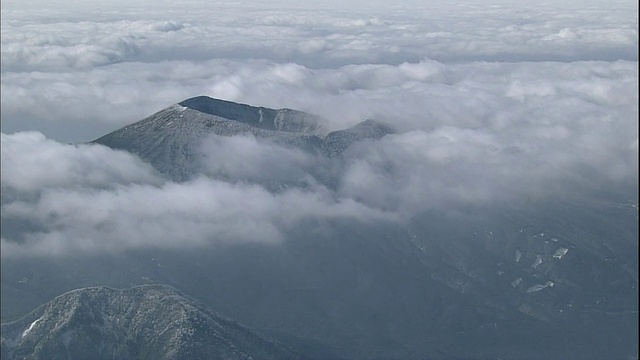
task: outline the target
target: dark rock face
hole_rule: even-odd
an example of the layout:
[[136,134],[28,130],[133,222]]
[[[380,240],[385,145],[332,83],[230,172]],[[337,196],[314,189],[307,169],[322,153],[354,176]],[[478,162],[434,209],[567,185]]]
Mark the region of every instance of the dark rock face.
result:
[[2,325],[2,359],[8,359],[300,359],[297,354],[276,343],[267,340],[233,321],[223,318],[182,295],[169,286],[153,285],[122,290],[105,287],[85,288],[69,292],[58,297],[17,321]]
[[325,132],[321,126],[321,119],[313,115],[299,111],[290,109],[281,109],[277,110],[261,107],[255,107],[223,100],[210,98],[205,96],[200,96],[182,101],[178,105],[207,114],[239,122],[262,129],[276,131],[301,133],[321,136]]

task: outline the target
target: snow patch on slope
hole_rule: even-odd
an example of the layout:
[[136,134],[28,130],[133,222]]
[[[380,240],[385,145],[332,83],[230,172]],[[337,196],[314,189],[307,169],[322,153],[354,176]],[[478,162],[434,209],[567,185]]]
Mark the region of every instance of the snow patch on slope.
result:
[[543,260],[541,255],[536,255],[536,258],[534,262],[531,266],[533,268],[538,268],[541,263],[542,265]]
[[562,257],[566,255],[568,251],[568,248],[560,247],[562,248],[557,249],[553,255],[553,258],[558,259],[562,259]]
[[549,287],[553,287],[555,285],[554,282],[550,281],[548,281],[544,284],[537,284],[527,289],[526,292],[529,293],[537,292]]
[[42,318],[39,318],[37,319],[31,323],[29,327],[22,333],[22,338],[23,338],[28,335],[35,326]]

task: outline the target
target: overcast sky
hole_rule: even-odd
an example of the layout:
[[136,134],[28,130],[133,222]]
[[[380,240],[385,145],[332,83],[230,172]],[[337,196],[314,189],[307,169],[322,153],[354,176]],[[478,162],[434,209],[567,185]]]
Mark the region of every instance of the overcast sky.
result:
[[[27,245],[16,245],[3,234],[3,256],[14,253],[64,253],[70,249],[113,250],[152,243],[169,247],[175,237],[187,234],[196,246],[215,238],[250,242],[254,233],[264,234],[261,241],[279,242],[287,228],[305,216],[349,217],[357,221],[399,221],[427,207],[441,207],[445,204],[489,203],[530,196],[549,196],[571,189],[596,189],[637,186],[638,178],[638,15],[636,1],[556,1],[544,3],[525,1],[279,1],[273,2],[197,1],[114,1],[93,2],[22,0],[2,0],[2,77],[1,84],[3,221],[29,221],[38,229],[23,235]],[[204,148],[214,154],[217,146],[235,150],[229,159],[209,159],[207,175],[188,183],[172,184],[134,156],[97,146],[69,145],[89,141],[185,99],[199,94],[271,108],[290,107],[322,116],[331,130],[349,127],[368,117],[391,122],[400,133],[350,148],[336,190],[317,185],[273,194],[259,182],[281,178],[282,172],[309,179],[309,165],[320,160],[252,138],[214,140]]]

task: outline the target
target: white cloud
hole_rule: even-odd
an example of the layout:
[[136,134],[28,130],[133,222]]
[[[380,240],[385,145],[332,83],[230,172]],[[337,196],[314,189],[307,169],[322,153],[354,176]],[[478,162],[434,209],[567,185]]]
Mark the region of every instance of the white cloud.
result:
[[[125,61],[152,62],[178,60],[235,59],[260,58],[278,62],[295,62],[309,67],[320,68],[333,67],[356,63],[382,63],[395,64],[427,57],[440,61],[605,60],[637,60],[637,24],[632,3],[598,4],[587,7],[582,3],[565,6],[536,5],[511,3],[492,6],[455,3],[448,4],[378,5],[351,10],[336,11],[337,5],[283,4],[273,3],[269,6],[248,2],[241,4],[211,4],[207,2],[196,1],[177,5],[155,3],[145,10],[143,20],[139,9],[147,4],[132,2],[115,9],[114,3],[74,6],[74,11],[67,14],[52,12],[48,19],[44,10],[39,18],[17,5],[3,7],[3,68],[45,71],[68,68],[83,68]],[[43,10],[55,5],[42,4]]]
[[368,208],[349,199],[337,200],[320,191],[308,192],[295,189],[274,195],[256,185],[235,185],[210,179],[202,178],[188,183],[179,184],[168,183],[160,187],[145,185],[122,186],[114,190],[47,190],[36,202],[17,201],[4,205],[2,210],[4,219],[26,219],[45,228],[42,232],[36,231],[26,232],[22,237],[23,246],[17,247],[13,241],[4,239],[2,252],[3,256],[32,255],[59,255],[77,252],[113,252],[139,247],[186,248],[224,243],[252,242],[271,243],[278,242],[286,238],[283,233],[303,220],[313,218],[340,218],[361,221],[394,221],[394,215]]
[[[638,45],[637,4],[627,1],[535,4],[509,1],[421,2],[326,2],[216,3],[195,0],[183,2],[106,1],[101,4],[32,1],[3,1],[1,98],[3,219],[22,219],[38,224],[26,234],[24,247],[2,238],[3,252],[65,252],[73,248],[114,251],[133,246],[172,246],[178,238],[194,246],[217,241],[247,241],[252,233],[264,234],[259,241],[278,241],[292,224],[307,216],[343,216],[364,221],[411,216],[423,209],[497,203],[522,197],[548,197],[570,191],[585,197],[597,188],[628,189],[638,185]],[[210,139],[203,147],[204,154],[228,153],[228,157],[205,156],[206,177],[181,185],[166,181],[136,157],[97,146],[60,144],[54,141],[85,142],[197,94],[274,108],[287,107],[321,115],[331,129],[347,128],[370,116],[390,123],[400,131],[377,142],[358,143],[345,154],[344,162],[328,164],[313,156],[250,137]],[[318,169],[332,171],[336,188],[319,185]],[[285,183],[289,188],[275,188],[265,184]],[[9,133],[34,129],[40,133]]]
[[40,133],[31,132],[8,135],[2,133],[1,143],[2,147],[1,155],[2,177],[1,185],[3,193],[8,192],[27,193],[38,192],[44,189],[66,187],[111,187],[115,184],[144,183],[162,183],[161,176],[153,168],[136,157],[126,152],[113,150],[102,145],[66,145],[47,139]]
[[[319,4],[279,2],[269,3],[217,3],[190,1],[177,5],[168,2],[114,1],[95,3],[45,2],[4,2],[2,28],[2,128],[4,132],[35,130],[62,141],[86,141],[188,97],[202,94],[268,106],[296,107],[326,116],[339,127],[357,122],[361,116],[379,115],[383,106],[395,116],[423,114],[416,106],[427,96],[434,100],[430,107],[450,107],[437,98],[464,75],[470,82],[480,78],[489,87],[514,65],[507,62],[528,61],[629,60],[632,68],[637,61],[637,32],[636,5],[626,1],[588,4],[568,2],[554,5],[494,2],[490,7],[481,2],[423,3],[368,3],[364,8],[348,1]],[[553,85],[543,83],[558,75],[554,68],[549,75],[543,74],[541,84],[522,81],[510,85],[514,99],[532,91],[551,91]],[[556,63],[552,65],[522,65],[522,71],[540,72]],[[502,65],[482,67],[474,61],[497,61]],[[571,70],[573,62],[561,70]]]
[[300,150],[290,149],[248,135],[246,136],[224,137],[212,136],[204,141],[200,151],[203,155],[201,159],[205,174],[232,180],[238,179],[263,184],[267,183],[282,186],[310,184],[316,183],[310,174],[317,165],[316,158]]

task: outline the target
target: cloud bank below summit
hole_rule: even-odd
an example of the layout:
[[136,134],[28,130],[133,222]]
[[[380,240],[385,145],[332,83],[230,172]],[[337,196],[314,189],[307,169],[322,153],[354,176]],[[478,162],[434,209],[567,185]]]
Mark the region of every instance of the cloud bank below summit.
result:
[[[214,7],[198,0],[175,4],[112,1],[99,5],[79,4],[74,12],[64,11],[67,2],[52,3],[62,10],[51,10],[49,3],[3,1],[2,42],[2,224],[29,224],[16,245],[15,233],[3,233],[2,256],[62,254],[81,251],[119,251],[153,244],[171,248],[177,238],[194,247],[212,242],[281,241],[289,229],[307,218],[337,217],[357,221],[403,221],[427,209],[445,210],[470,206],[488,207],[529,198],[546,199],[568,194],[585,198],[604,191],[637,198],[638,170],[638,110],[637,5],[630,2],[541,4],[460,2],[445,4],[375,4],[357,9],[355,3],[311,6],[303,3],[244,4],[221,3]],[[135,156],[94,145],[64,145],[89,141],[187,98],[201,94],[257,106],[297,109],[322,116],[330,130],[347,128],[369,117],[392,123],[399,131],[378,141],[365,141],[350,148],[337,168],[335,189],[310,181],[323,160],[252,137],[217,138],[203,145],[204,154],[226,153],[228,157],[205,156],[208,175],[186,183],[171,183]],[[291,176],[308,185],[275,192],[260,183],[282,180]]]
[[[632,134],[618,134],[617,140],[629,137],[627,142],[616,142],[593,133],[614,134],[622,125],[612,120],[588,119],[576,125],[548,124],[507,122],[499,129],[482,128],[474,129],[443,125],[430,129],[416,129],[386,136],[380,140],[356,143],[339,158],[330,159],[283,147],[252,136],[212,137],[202,144],[203,175],[194,180],[182,183],[171,182],[135,156],[98,145],[66,145],[47,139],[40,133],[2,134],[2,223],[31,224],[12,235],[3,235],[3,256],[47,255],[102,251],[113,252],[147,246],[184,248],[243,242],[277,243],[285,239],[288,232],[308,220],[337,219],[366,223],[402,224],[427,211],[462,211],[466,208],[491,209],[508,203],[521,204],[526,200],[546,201],[551,199],[589,197],[605,190],[626,201],[625,192],[638,186],[637,143]],[[332,177],[333,186],[326,186],[317,176]],[[285,185],[279,189],[272,189],[272,183]]]
[[[274,145],[253,143],[254,152],[244,144],[238,153],[229,152],[229,148],[222,149],[228,156],[225,169],[210,164],[209,174],[184,183],[176,183],[169,181],[135,156],[99,145],[65,145],[47,139],[39,133],[19,133],[12,135],[2,134],[2,219],[4,224],[30,224],[13,232],[14,238],[2,238],[2,256],[40,255],[44,256],[83,252],[115,252],[145,246],[186,248],[232,242],[277,243],[285,238],[284,232],[306,219],[347,219],[353,221],[398,222],[396,214],[361,204],[347,197],[339,197],[322,187],[307,189],[294,188],[278,192],[269,191],[255,182],[246,182],[247,173],[227,170],[232,165],[250,165],[263,160],[262,150],[293,153],[286,149],[275,149]],[[299,167],[301,154],[288,159],[282,157],[279,165],[292,168]],[[282,169],[277,166],[263,169],[261,176],[276,175]],[[227,145],[242,138],[220,140]]]

